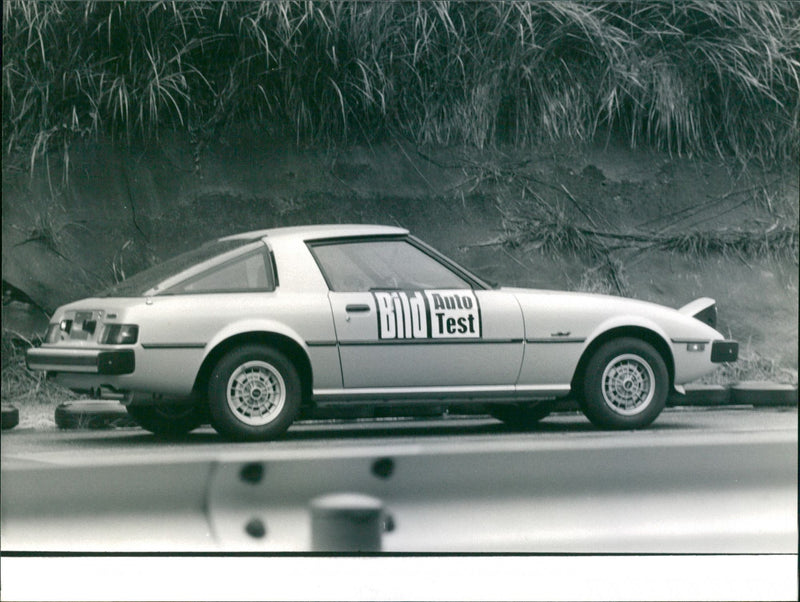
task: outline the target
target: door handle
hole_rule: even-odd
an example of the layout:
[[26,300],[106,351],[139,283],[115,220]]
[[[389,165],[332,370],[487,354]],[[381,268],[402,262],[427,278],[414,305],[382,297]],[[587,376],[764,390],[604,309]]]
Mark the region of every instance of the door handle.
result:
[[370,306],[366,304],[350,304],[345,307],[347,313],[362,313],[370,311]]

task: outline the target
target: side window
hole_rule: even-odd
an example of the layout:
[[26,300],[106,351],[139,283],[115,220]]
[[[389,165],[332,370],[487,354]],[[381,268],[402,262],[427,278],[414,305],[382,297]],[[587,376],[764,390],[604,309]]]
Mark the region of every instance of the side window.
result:
[[342,242],[314,245],[312,249],[332,291],[351,292],[387,289],[416,290],[431,289],[471,289],[469,283],[431,256],[404,240],[374,240],[372,241]]
[[270,291],[274,289],[273,272],[266,253],[259,251],[235,259],[220,266],[215,267],[186,281],[176,285],[163,294],[185,294]]

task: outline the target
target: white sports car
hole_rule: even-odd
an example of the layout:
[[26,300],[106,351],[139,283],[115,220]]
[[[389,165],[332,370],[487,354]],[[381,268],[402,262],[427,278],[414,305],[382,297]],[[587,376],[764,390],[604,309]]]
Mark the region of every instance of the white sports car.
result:
[[479,403],[500,420],[517,425],[530,425],[550,413],[556,399],[573,396],[591,422],[603,428],[640,428],[652,423],[663,409],[670,391],[713,370],[716,363],[736,360],[739,346],[716,331],[715,301],[703,297],[677,310],[651,303],[602,295],[492,286],[400,228],[362,225],[325,225],[262,230],[221,238],[140,273],[96,296],[66,305],[56,310],[42,346],[28,350],[28,367],[45,371],[65,386],[101,398],[118,398],[142,427],[161,435],[180,435],[208,422],[222,435],[237,440],[269,440],[283,434],[297,417],[326,406]]

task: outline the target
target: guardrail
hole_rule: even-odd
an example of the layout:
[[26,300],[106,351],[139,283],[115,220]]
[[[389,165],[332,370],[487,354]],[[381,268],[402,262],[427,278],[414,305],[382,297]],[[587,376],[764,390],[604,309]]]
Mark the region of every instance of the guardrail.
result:
[[391,448],[320,448],[301,451],[236,451],[198,459],[171,458],[168,448],[160,460],[128,460],[69,466],[46,465],[3,458],[0,542],[4,553],[43,552],[299,552],[330,551],[455,553],[795,553],[797,540],[797,436],[790,432],[711,435],[702,433],[670,434],[644,430],[621,439],[614,434],[561,441],[514,440],[475,444],[463,449],[445,443],[433,449],[408,444]]

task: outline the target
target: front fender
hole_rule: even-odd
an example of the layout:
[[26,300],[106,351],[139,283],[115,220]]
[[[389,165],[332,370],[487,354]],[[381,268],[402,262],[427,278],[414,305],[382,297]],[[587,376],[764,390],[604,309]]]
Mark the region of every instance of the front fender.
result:
[[589,335],[585,343],[585,348],[590,347],[595,340],[607,332],[617,329],[629,327],[642,328],[653,332],[661,338],[666,346],[670,349],[670,338],[663,329],[655,321],[639,316],[614,316],[600,323]]
[[[601,339],[609,333],[632,329],[645,330],[658,338],[661,344],[656,346],[659,351],[667,355],[664,359],[670,374],[671,386],[675,387],[676,377],[678,368],[672,344],[664,329],[652,320],[637,316],[627,316],[623,317],[613,317],[604,321],[596,327],[586,341],[579,365],[585,367],[595,349],[602,343]],[[676,387],[677,391],[682,392],[680,388]],[[582,370],[578,367],[578,373]],[[634,331],[631,335],[636,336]]]

